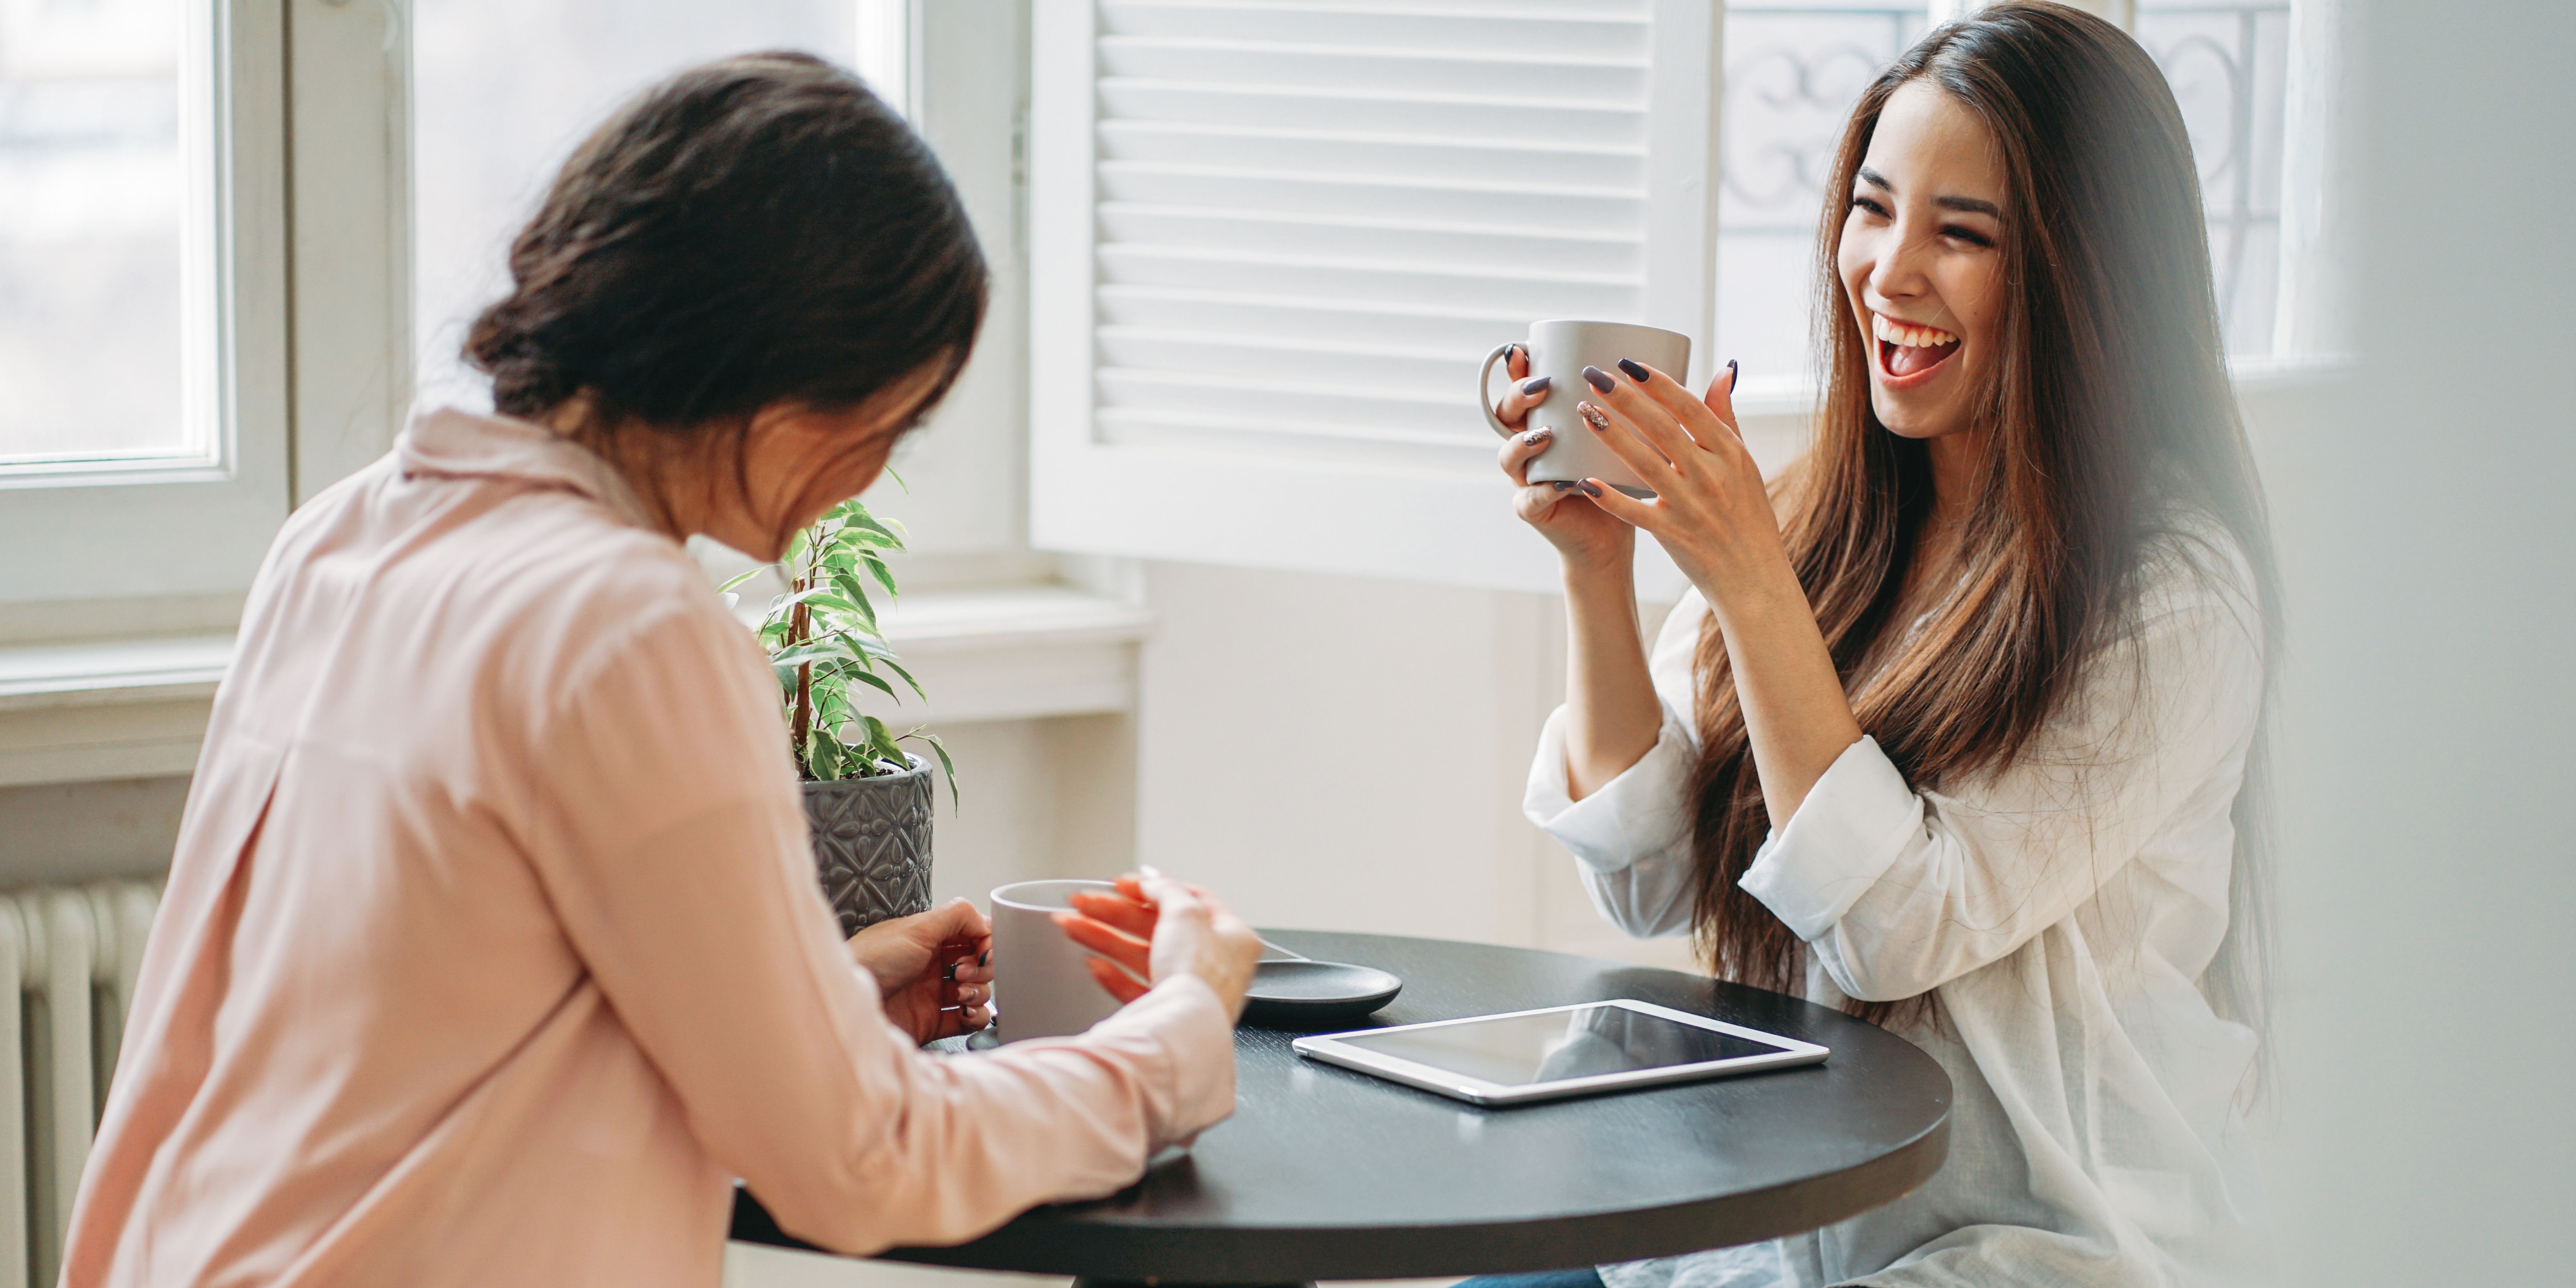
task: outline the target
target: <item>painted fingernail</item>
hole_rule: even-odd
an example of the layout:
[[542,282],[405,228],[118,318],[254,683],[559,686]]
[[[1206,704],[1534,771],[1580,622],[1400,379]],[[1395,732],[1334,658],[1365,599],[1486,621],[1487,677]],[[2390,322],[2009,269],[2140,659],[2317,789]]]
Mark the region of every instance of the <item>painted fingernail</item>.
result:
[[1527,396],[1534,396],[1547,392],[1552,382],[1552,376],[1537,376],[1524,381],[1520,387],[1520,392]]
[[1606,432],[1612,427],[1605,414],[1598,408],[1588,403],[1579,405],[1578,411],[1587,424],[1597,432]]
[[1551,427],[1542,426],[1529,431],[1522,436],[1521,441],[1526,445],[1534,445],[1546,442],[1552,439],[1553,431]]
[[1740,386],[1740,372],[1737,360],[1731,359],[1728,364],[1730,375],[1728,387],[1728,392],[1731,397]]
[[1587,480],[1579,484],[1581,491],[1588,497],[1597,498],[1603,495],[1603,490],[1597,483]]
[[1555,490],[1562,491],[1573,489],[1577,485],[1571,481],[1554,481],[1550,484]]
[[1647,381],[1650,373],[1647,368],[1631,359],[1623,357],[1617,361],[1620,369],[1636,382],[1643,383]]
[[1609,393],[1614,387],[1614,380],[1596,367],[1587,365],[1582,373],[1587,382],[1600,392]]

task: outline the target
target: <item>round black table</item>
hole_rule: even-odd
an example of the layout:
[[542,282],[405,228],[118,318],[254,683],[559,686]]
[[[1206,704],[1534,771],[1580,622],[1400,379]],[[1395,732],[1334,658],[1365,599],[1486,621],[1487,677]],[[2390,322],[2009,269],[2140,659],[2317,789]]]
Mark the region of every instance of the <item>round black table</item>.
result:
[[[1825,1045],[1833,1054],[1819,1066],[1522,1107],[1486,1109],[1294,1055],[1289,1032],[1239,1028],[1237,1112],[1123,1192],[1100,1201],[1041,1207],[966,1245],[893,1249],[885,1257],[933,1265],[1078,1276],[1092,1281],[1175,1284],[1274,1284],[1316,1280],[1407,1278],[1550,1269],[1640,1259],[1759,1240],[1827,1225],[1901,1196],[1934,1174],[1946,1155],[1951,1086],[1938,1064],[1905,1040],[1821,1006],[1697,976],[1591,958],[1479,944],[1325,932],[1264,931],[1270,941],[1309,957],[1374,966],[1402,977],[1405,991],[1374,1018],[1379,1026],[1621,997],[1642,1000]],[[801,1249],[748,1194],[738,1191],[732,1238]]]

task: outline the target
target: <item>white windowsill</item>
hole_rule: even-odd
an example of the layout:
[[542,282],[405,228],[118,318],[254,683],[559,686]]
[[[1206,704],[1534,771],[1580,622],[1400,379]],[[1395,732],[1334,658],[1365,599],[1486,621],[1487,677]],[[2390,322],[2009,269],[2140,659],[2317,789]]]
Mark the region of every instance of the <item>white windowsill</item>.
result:
[[[890,641],[932,698],[885,713],[899,727],[1132,711],[1136,689],[1135,645],[1150,633],[1154,616],[1144,608],[1075,588],[1048,585],[920,593],[888,608],[883,618]],[[218,683],[232,655],[229,633],[0,648],[0,786],[165,776],[191,771]]]

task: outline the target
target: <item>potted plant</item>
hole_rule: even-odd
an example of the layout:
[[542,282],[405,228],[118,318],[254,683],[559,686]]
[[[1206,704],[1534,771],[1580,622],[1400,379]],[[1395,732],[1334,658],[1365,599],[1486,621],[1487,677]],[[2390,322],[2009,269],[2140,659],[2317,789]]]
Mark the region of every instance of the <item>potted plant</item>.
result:
[[[920,697],[923,691],[887,645],[874,612],[870,583],[892,601],[899,592],[884,556],[905,549],[900,524],[875,518],[854,498],[795,536],[778,566],[788,588],[772,600],[758,634],[778,678],[792,752],[799,769],[819,879],[846,936],[880,920],[927,911],[931,900],[933,787],[929,762],[904,750],[904,742],[919,742],[933,753],[955,799],[954,767],[940,740],[917,726],[899,735],[853,702],[857,685],[901,701],[889,674]],[[757,568],[724,584],[727,591],[758,574]]]

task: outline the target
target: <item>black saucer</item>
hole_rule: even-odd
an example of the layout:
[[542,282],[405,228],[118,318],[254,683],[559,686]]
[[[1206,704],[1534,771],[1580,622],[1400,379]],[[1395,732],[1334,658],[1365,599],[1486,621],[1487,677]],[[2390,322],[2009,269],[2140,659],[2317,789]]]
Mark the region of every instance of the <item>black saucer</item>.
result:
[[1266,960],[1258,963],[1242,1020],[1244,1024],[1267,1028],[1313,1029],[1360,1022],[1393,1000],[1404,986],[1401,978],[1370,967],[1309,960]]

